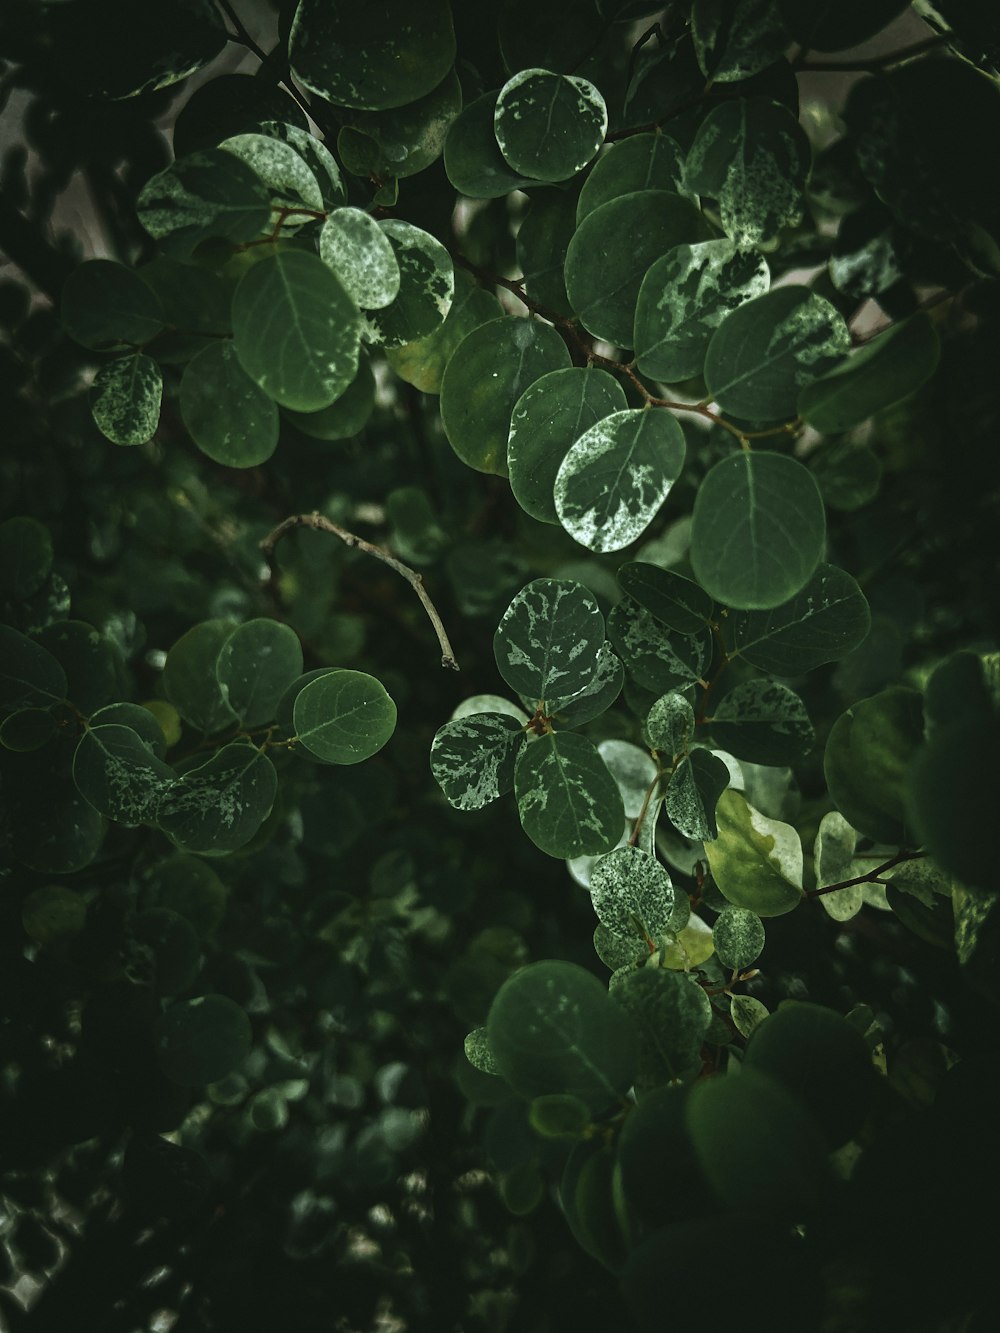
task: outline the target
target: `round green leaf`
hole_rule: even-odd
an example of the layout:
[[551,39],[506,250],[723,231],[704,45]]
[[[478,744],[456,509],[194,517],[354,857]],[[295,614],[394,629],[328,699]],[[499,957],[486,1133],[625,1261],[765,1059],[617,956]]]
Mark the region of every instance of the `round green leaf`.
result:
[[135,270],[113,261],[98,259],[85,262],[71,273],[62,289],[60,311],[63,324],[70,336],[84,347],[102,348],[122,343],[142,345],[157,335],[164,327],[163,311],[157,297]]
[[607,106],[599,90],[585,78],[534,68],[517,72],[499,92],[494,115],[494,129],[501,152],[514,171],[532,179],[554,182],[569,178],[591,161],[603,142],[608,124]]
[[741,451],[724,458],[712,467],[702,483],[695,498],[691,534],[691,563],[698,581],[716,601],[737,609],[767,609],[782,605],[806,585],[819,562],[825,546],[825,512],[816,482],[810,472],[795,459],[774,453]]
[[753,763],[775,766],[795,763],[810,753],[815,741],[815,735],[803,701],[788,687],[776,681],[757,678],[742,682],[726,694],[708,719],[716,745],[739,758]]
[[89,866],[100,848],[106,826],[104,819],[84,798],[76,788],[68,774],[63,779],[49,769],[43,789],[33,784],[11,794],[13,849],[15,856],[24,866],[43,874],[70,874]]
[[270,813],[277,790],[277,777],[270,759],[251,744],[234,743],[223,746],[204,764],[188,771],[176,781],[160,802],[157,813],[158,826],[184,851],[208,854],[222,854],[236,850],[251,840]]
[[492,293],[478,286],[469,273],[459,269],[455,274],[455,284],[453,300],[444,322],[427,335],[386,351],[386,360],[398,376],[424,393],[440,394],[445,367],[458,346],[473,330],[503,314],[502,305]]
[[185,258],[201,241],[216,237],[238,244],[258,237],[267,228],[270,206],[267,189],[251,168],[234,155],[217,148],[210,148],[179,159],[149,180],[138,195],[137,212],[141,224],[169,254]]
[[487,322],[472,331],[457,347],[446,367],[441,385],[441,411],[445,432],[454,451],[464,462],[477,470],[507,475],[507,445],[513,409],[524,391],[547,372],[567,368],[571,360],[565,344],[554,328],[535,320],[507,316]]
[[284,414],[300,432],[312,439],[327,441],[348,439],[358,434],[364,429],[374,410],[375,380],[368,357],[361,355],[355,378],[343,393],[329,406],[313,413],[299,413],[284,408]]
[[378,224],[392,246],[400,275],[399,292],[389,304],[376,310],[366,309],[362,322],[362,336],[370,343],[391,348],[428,336],[441,326],[450,311],[454,292],[454,265],[445,247],[426,231],[402,220],[388,219]]
[[247,728],[257,727],[276,719],[278,705],[288,687],[303,673],[302,647],[297,634],[288,626],[267,618],[258,618],[238,626],[223,644],[217,660],[216,673],[225,701]]
[[647,610],[626,596],[613,608],[608,620],[608,633],[628,672],[638,684],[659,694],[686,687],[701,679],[711,656],[711,640],[707,630],[700,635],[681,635],[670,631]]
[[149,898],[153,906],[160,907],[185,918],[199,936],[206,937],[215,931],[225,916],[228,893],[228,889],[210,864],[197,856],[185,853],[177,853],[154,865],[148,882]]
[[155,354],[159,364],[184,363],[205,347],[211,346],[231,333],[230,292],[222,278],[202,265],[160,256],[135,271],[159,301],[167,329],[156,338]]
[[407,0],[370,0],[362,9],[344,0],[299,0],[289,36],[289,57],[293,78],[309,91],[338,106],[374,110],[405,105],[427,94],[442,81],[453,63],[456,47],[449,0],[428,0],[416,7]]
[[236,627],[229,620],[216,619],[196,624],[169,649],[163,671],[163,685],[167,698],[184,720],[208,736],[236,722],[236,715],[228,705],[216,675],[216,663],[224,644]]
[[668,135],[657,132],[653,134],[635,134],[611,146],[595,163],[582,188],[576,207],[576,220],[578,224],[599,206],[625,194],[651,189],[680,193],[683,157],[679,145]]
[[626,396],[618,381],[605,371],[593,368],[571,367],[543,375],[532,383],[518,399],[512,412],[507,447],[507,457],[511,489],[520,506],[535,519],[552,524],[559,523],[553,491],[558,471],[571,446],[596,423],[625,408]]
[[833,802],[853,827],[879,841],[905,845],[907,840],[907,791],[924,735],[922,699],[919,691],[896,685],[852,706],[836,721],[829,734],[824,760],[824,771]]
[[937,332],[926,314],[919,312],[871,340],[833,371],[804,388],[799,398],[798,411],[815,430],[830,434],[846,431],[883,409],[915,392],[936,370],[940,348]]
[[867,636],[872,621],[868,604],[856,581],[842,569],[822,563],[797,595],[785,603],[766,611],[741,611],[727,618],[731,657],[739,654],[756,667],[776,675],[789,676],[804,674],[827,662],[838,660],[857,648]]
[[770,278],[768,266],[764,258],[725,239],[675,247],[651,266],[642,281],[636,306],[634,340],[638,368],[642,373],[666,383],[675,383],[701,374],[711,336],[732,309],[768,291]]
[[591,870],[590,891],[597,918],[618,938],[638,937],[654,940],[663,933],[684,929],[689,915],[687,895],[675,889],[666,868],[650,854],[635,846],[626,845],[601,856]]
[[625,348],[632,344],[635,312],[641,282],[651,264],[679,244],[710,239],[710,229],[692,202],[665,190],[641,190],[615,198],[593,210],[581,222],[569,246],[566,259],[566,286],[570,303],[586,329],[595,336]]
[[686,754],[693,736],[695,725],[694,711],[686,696],[676,692],[668,692],[656,700],[649,710],[645,723],[644,734],[651,748],[661,753],[669,759]]
[[396,722],[396,706],[379,681],[370,675],[353,670],[341,670],[312,679],[296,696],[293,709],[293,722],[297,739],[311,754],[327,763],[354,764],[368,758],[382,748],[393,734]]
[[239,1067],[249,1053],[252,1041],[252,1029],[246,1012],[227,996],[210,994],[172,1004],[160,1018],[157,1034],[157,1054],[161,1070],[171,1081],[187,1086],[198,1086],[218,1081]]
[[25,708],[11,713],[0,722],[0,746],[8,750],[19,753],[27,753],[43,747],[58,734],[58,726],[51,712],[44,708]]
[[106,438],[119,445],[136,445],[145,443],[151,439],[158,427],[163,384],[162,375],[156,362],[145,353],[137,353],[107,363],[99,369],[93,383],[90,404],[94,422]]
[[333,209],[346,202],[346,192],[340,167],[328,148],[299,124],[292,124],[285,120],[263,120],[260,125],[261,132],[290,146],[310,169],[319,187],[324,207]]
[[558,470],[554,488],[555,505],[561,524],[576,541],[592,550],[604,552],[622,549],[636,540],[653,520],[683,468],[686,447],[683,430],[672,412],[653,409],[630,409],[612,413],[586,430],[569,449]]
[[635,1067],[636,1051],[633,1027],[596,977],[575,964],[547,960],[520,969],[505,981],[492,1002],[487,1023],[489,1042],[499,1072],[521,1096],[532,1098],[556,1093],[576,1097],[592,1111],[602,1111],[618,1101],[631,1084]]
[[624,681],[624,670],[610,643],[606,641],[598,652],[593,675],[581,691],[565,702],[561,702],[554,715],[558,725],[575,727],[583,725],[604,713],[615,701],[621,692]]
[[245,372],[230,341],[218,341],[197,353],[185,367],[180,386],[180,410],[185,426],[199,449],[214,461],[229,467],[254,467],[267,460],[274,452],[279,436],[279,414],[275,401]]
[[131,728],[116,723],[90,727],[84,734],[75,751],[73,762],[73,777],[77,787],[92,806],[107,818],[129,825],[152,824],[156,822],[159,804],[175,781],[174,771],[155,755],[147,743]]
[[588,1107],[576,1097],[565,1093],[554,1093],[535,1098],[529,1107],[529,1120],[536,1133],[545,1138],[563,1138],[576,1139],[582,1136],[591,1119]]
[[569,243],[575,230],[575,201],[572,192],[559,188],[534,191],[528,209],[517,232],[516,243],[517,262],[522,274],[521,283],[532,299],[551,312],[565,316],[572,314],[565,286],[565,259]]
[[55,656],[65,671],[68,682],[68,697],[78,709],[87,714],[93,713],[121,691],[121,658],[110,639],[85,622],[77,620],[53,620],[37,633],[37,641]]
[[302,411],[316,411],[334,401],[351,383],[357,371],[360,322],[356,307],[334,274],[317,255],[294,249],[280,250],[252,266],[241,279],[233,298],[233,345],[241,366],[265,393],[283,406]]
[[569,580],[535,579],[514,597],[497,627],[493,644],[498,670],[509,686],[526,699],[543,702],[549,715],[588,686],[594,674],[599,652],[605,642],[604,619],[593,596],[580,584]]
[[742,305],[728,314],[711,339],[706,357],[705,378],[713,399],[727,412],[742,419],[759,422],[777,422],[795,417],[800,390],[837,364],[850,347],[850,336],[845,322],[830,303],[802,286],[781,287]]
[[479,809],[513,788],[515,758],[524,741],[524,726],[517,718],[497,713],[481,713],[449,721],[437,731],[431,747],[430,762],[433,776],[451,805],[463,810]]
[[637,1090],[642,1094],[671,1082],[700,1065],[700,1051],[711,1021],[711,1004],[705,990],[690,973],[648,966],[628,973],[614,992],[614,1000],[619,1003],[636,1025],[639,1042],[639,1067],[636,1079]]
[[919,837],[936,861],[971,889],[981,890],[993,888],[995,863],[991,834],[996,818],[993,773],[1000,742],[1000,725],[994,717],[965,718],[934,731],[927,743],[916,754],[910,767],[908,786],[909,823],[918,831]]
[[370,214],[351,206],[335,210],[329,215],[319,235],[319,256],[333,271],[352,300],[361,308],[374,309],[389,305],[399,293],[400,271],[395,252],[387,235]]
[[12,711],[23,708],[46,707],[66,699],[68,686],[66,674],[57,658],[41,645],[9,626],[0,624],[0,707]]
[[626,562],[618,568],[616,576],[623,591],[636,603],[668,628],[681,634],[696,635],[703,633],[714,612],[714,604],[710,596],[693,581],[677,573],[646,562]]
[[172,995],[186,990],[194,981],[198,973],[200,962],[200,948],[198,938],[191,924],[182,916],[165,908],[156,907],[140,913],[133,919],[132,928],[135,937],[152,955],[156,991],[161,995]]
[[878,494],[882,472],[882,465],[872,449],[865,445],[845,440],[828,440],[810,454],[808,462],[820,488],[821,493],[828,508],[850,512],[858,509],[869,503]]
[[501,153],[493,128],[498,92],[490,90],[468,104],[451,124],[444,148],[444,164],[449,181],[459,193],[470,198],[490,199],[502,197],[532,181],[514,172]]
[[740,793],[730,789],[722,792],[716,811],[719,832],[716,840],[706,843],[705,851],[714,880],[721,893],[732,903],[764,917],[781,915],[794,909],[803,898],[802,881],[803,853],[798,834],[791,825],[767,818],[751,807]]
[[715,950],[720,962],[727,968],[738,971],[747,968],[761,955],[765,941],[765,931],[759,916],[753,912],[739,907],[728,907],[720,914],[713,927]]
[[514,781],[519,816],[526,835],[546,854],[563,859],[606,852],[618,842],[624,826],[624,809],[620,791],[593,743],[583,736],[572,732],[551,732],[524,746],[516,758]]

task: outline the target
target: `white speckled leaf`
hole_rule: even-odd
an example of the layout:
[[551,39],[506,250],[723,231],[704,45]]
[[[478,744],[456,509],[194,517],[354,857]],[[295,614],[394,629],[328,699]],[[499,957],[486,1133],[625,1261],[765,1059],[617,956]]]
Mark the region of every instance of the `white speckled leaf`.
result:
[[499,1076],[499,1072],[489,1044],[488,1032],[486,1026],[481,1026],[470,1032],[464,1039],[464,1051],[466,1058],[473,1067],[483,1073]]
[[657,768],[647,751],[629,742],[616,739],[606,739],[598,743],[598,751],[618,784],[623,800],[626,817],[635,820],[642,810],[647,792],[657,775]]
[[200,242],[210,237],[223,237],[236,244],[258,237],[266,228],[270,209],[267,189],[255,173],[236,156],[214,147],[182,158],[149,180],[140,192],[137,204],[137,214],[144,229],[158,241],[167,253],[184,257]]
[[662,934],[678,932],[686,926],[691,912],[687,895],[674,887],[667,869],[654,857],[634,846],[627,845],[610,852],[597,861],[591,872],[590,891],[595,911],[600,921],[618,938],[645,937],[654,941]]
[[750,806],[742,795],[730,789],[722,793],[717,808],[719,837],[704,846],[714,880],[721,893],[734,905],[744,907],[764,918],[783,914],[794,909],[804,897],[801,887],[803,854],[799,835],[791,825],[766,818]]
[[619,839],[624,821],[624,811],[618,787],[592,742],[582,735],[570,732],[552,732],[522,747],[516,762],[514,786],[520,820],[527,836],[543,851],[552,857],[565,858],[597,854],[609,850]]
[[741,759],[763,765],[783,765],[799,761],[811,750],[815,742],[815,734],[802,700],[788,687],[774,680],[759,678],[742,682],[726,694],[708,721],[717,745]]
[[430,762],[433,775],[450,804],[463,811],[480,809],[513,788],[515,759],[524,741],[523,723],[506,714],[482,713],[447,722],[438,730],[431,747]]
[[644,729],[646,738],[651,748],[663,754],[665,758],[672,759],[686,753],[694,733],[695,721],[694,711],[686,696],[677,692],[668,692],[656,700],[649,710]]
[[115,723],[89,727],[79,742],[73,758],[73,777],[79,791],[96,810],[107,818],[130,825],[155,823],[157,805],[177,778],[172,769],[155,755],[150,748],[132,728]]
[[215,461],[226,466],[242,468],[257,466],[273,454],[279,435],[280,424],[278,406],[243,369],[229,340],[220,340],[202,349],[185,366],[180,385],[180,412],[186,428],[200,450]]
[[[821,819],[814,846],[814,860],[817,889],[853,878],[864,871],[855,870],[854,856],[859,834],[838,811],[829,811]],[[845,921],[858,914],[864,902],[863,885],[859,884],[820,896],[819,903],[833,920]]]
[[791,41],[783,22],[780,0],[695,0],[691,14],[692,35],[699,66],[707,78],[723,83],[746,79],[765,69],[781,56]]
[[569,367],[552,371],[538,378],[521,394],[512,412],[507,447],[507,458],[511,489],[520,506],[533,517],[547,523],[558,524],[559,519],[553,494],[557,473],[571,446],[594,424],[627,406],[626,396],[619,382],[607,372],[596,368]]
[[611,611],[608,621],[608,633],[629,674],[643,687],[661,694],[690,685],[702,677],[710,657],[711,641],[707,631],[699,635],[683,635],[670,631],[649,612],[626,595]]
[[301,216],[291,215],[282,224],[285,230],[294,230],[309,220],[308,212],[324,212],[324,200],[318,181],[309,166],[292,146],[278,139],[257,133],[247,133],[227,138],[218,146],[248,165],[263,183],[271,200],[272,212],[270,222],[272,226],[279,222],[278,209],[307,210]]
[[549,716],[589,686],[597,667],[599,653],[605,642],[604,619],[593,596],[583,585],[568,580],[536,579],[515,596],[501,620],[494,637],[494,653],[501,676],[516,692],[529,699],[544,702]]
[[810,168],[811,152],[807,136],[789,110],[780,104],[761,97],[723,102],[715,106],[699,127],[685,162],[684,181],[687,191],[717,200],[724,232],[741,248],[775,241],[782,228],[798,223],[804,209],[804,187]]
[[139,445],[151,439],[158,427],[163,383],[160,368],[152,358],[142,352],[105,363],[99,370],[93,382],[90,401],[91,412],[95,423],[106,438],[119,445]]
[[756,252],[741,250],[730,240],[717,240],[675,247],[651,266],[641,284],[636,310],[634,344],[639,371],[653,378],[670,384],[701,374],[712,334],[732,309],[768,291],[770,278],[767,262]]
[[606,641],[599,650],[593,674],[584,689],[567,701],[560,703],[556,715],[559,725],[578,727],[598,717],[614,703],[620,693],[624,683],[624,670],[610,643]]
[[697,748],[693,750],[679,762],[670,779],[665,798],[665,810],[670,821],[679,832],[692,841],[709,842],[717,836],[716,808],[719,797],[728,785],[730,776],[728,767],[723,761],[706,749]]
[[769,1014],[767,1007],[755,997],[739,994],[732,996],[730,1013],[734,1025],[739,1033],[745,1038],[749,1037],[751,1033]]
[[317,411],[329,405],[347,389],[357,374],[359,351],[359,319],[357,309],[334,274],[317,255],[296,249],[280,250],[257,263],[242,277],[233,298],[233,330],[235,353],[247,374],[280,405],[302,412]]
[[686,445],[682,428],[673,413],[655,409],[628,409],[616,412],[595,423],[572,445],[560,466],[554,485],[555,506],[562,526],[581,544],[597,552],[617,551],[631,544],[644,532],[660,508],[683,468]]
[[384,231],[370,215],[357,208],[346,207],[333,210],[321,230],[319,240],[319,256],[335,273],[350,297],[360,308],[377,309],[389,305],[398,295],[400,287],[400,270],[392,244]]
[[180,777],[161,802],[157,817],[158,825],[182,850],[204,854],[221,854],[235,850],[249,842],[270,813],[277,788],[276,772],[269,758],[251,744],[235,743],[223,746],[204,764]]
[[732,657],[738,653],[753,665],[774,675],[789,676],[803,674],[825,663],[844,657],[863,642],[869,632],[871,617],[867,601],[856,581],[842,569],[821,563],[805,587],[790,601],[766,611],[745,611],[730,615],[728,623]]
[[289,145],[309,167],[316,179],[326,208],[333,208],[346,202],[346,192],[340,167],[329,149],[321,142],[299,126],[277,121],[261,122],[260,132]]
[[444,246],[426,231],[409,223],[395,219],[387,219],[378,224],[393,248],[400,275],[399,290],[394,299],[383,308],[366,310],[362,322],[362,335],[368,342],[390,348],[425,337],[443,323],[451,307],[454,293],[454,265]]
[[713,931],[716,953],[722,965],[734,971],[750,967],[762,953],[765,942],[765,932],[760,917],[755,913],[744,908],[728,907],[720,914],[713,927]]
[[554,182],[568,179],[592,160],[603,142],[608,124],[607,106],[599,90],[586,79],[535,68],[519,71],[501,88],[494,115],[494,131],[503,157],[516,172],[533,179]]

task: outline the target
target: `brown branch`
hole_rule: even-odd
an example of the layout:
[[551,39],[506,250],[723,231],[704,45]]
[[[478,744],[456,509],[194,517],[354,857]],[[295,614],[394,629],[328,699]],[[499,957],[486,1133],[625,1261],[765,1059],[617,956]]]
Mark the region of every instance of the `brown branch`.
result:
[[657,774],[647,788],[641,808],[628,841],[628,845],[633,847],[637,846],[640,835],[648,813],[651,800],[660,783],[661,779],[664,775],[663,770],[658,768]]
[[266,560],[272,580],[275,572],[274,551],[281,538],[292,530],[303,527],[332,533],[349,547],[358,549],[378,559],[405,578],[416,593],[435,631],[442,653],[441,666],[458,671],[459,667],[442,621],[424,586],[422,575],[399,560],[383,547],[369,542],[333,522],[317,512],[289,516],[260,542],[260,548]]
[[806,890],[806,897],[813,898],[854,886],[877,881],[880,876],[895,866],[912,860],[925,858],[926,852],[902,850],[894,856],[882,863],[866,874],[821,888]]

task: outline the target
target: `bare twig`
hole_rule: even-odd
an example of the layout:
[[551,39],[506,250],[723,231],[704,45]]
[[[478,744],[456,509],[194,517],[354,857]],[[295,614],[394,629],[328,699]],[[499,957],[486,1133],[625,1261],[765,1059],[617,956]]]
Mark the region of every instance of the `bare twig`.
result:
[[420,600],[437,636],[442,653],[441,666],[458,671],[459,667],[442,621],[424,586],[422,575],[399,560],[383,547],[369,542],[328,519],[317,512],[290,516],[283,521],[259,544],[273,578],[274,574],[274,551],[279,541],[290,531],[304,527],[333,534],[349,547],[358,549],[376,558],[401,575],[412,587]]
[[820,888],[805,891],[806,897],[813,898],[854,886],[877,881],[879,876],[895,866],[912,860],[925,858],[926,853],[919,851],[902,850],[866,874]]

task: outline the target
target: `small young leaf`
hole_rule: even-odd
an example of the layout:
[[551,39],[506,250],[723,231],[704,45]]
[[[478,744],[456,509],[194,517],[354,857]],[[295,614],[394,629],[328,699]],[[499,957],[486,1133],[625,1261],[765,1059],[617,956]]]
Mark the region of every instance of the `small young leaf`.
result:
[[95,423],[106,438],[119,445],[142,445],[154,436],[159,422],[163,383],[162,374],[156,362],[146,354],[137,352],[133,355],[118,358],[102,366],[95,377],[91,392],[91,412]]
[[697,748],[681,759],[670,778],[666,792],[665,805],[667,816],[679,833],[691,840],[709,842],[717,837],[716,809],[719,798],[729,785],[730,775],[725,763],[706,749]]
[[686,754],[694,734],[695,720],[694,710],[686,697],[678,692],[668,692],[657,699],[648,712],[644,729],[645,736],[651,748],[661,753],[665,758],[670,759]]
[[747,968],[759,957],[764,948],[765,932],[759,916],[754,912],[738,907],[728,907],[720,914],[713,927],[713,934],[716,953],[723,966],[735,971]]
[[743,1037],[748,1038],[754,1030],[769,1014],[767,1007],[759,1000],[751,996],[740,994],[732,995],[730,1012],[733,1023],[737,1030]]
[[591,873],[590,890],[595,911],[600,921],[618,938],[643,937],[654,940],[663,933],[681,930],[687,923],[689,906],[686,894],[674,888],[666,868],[652,856],[637,847],[626,845],[599,858]]

